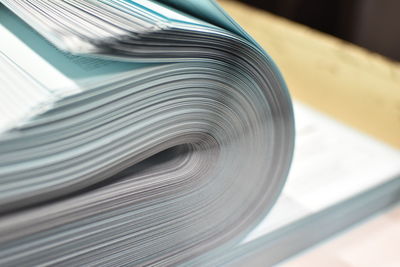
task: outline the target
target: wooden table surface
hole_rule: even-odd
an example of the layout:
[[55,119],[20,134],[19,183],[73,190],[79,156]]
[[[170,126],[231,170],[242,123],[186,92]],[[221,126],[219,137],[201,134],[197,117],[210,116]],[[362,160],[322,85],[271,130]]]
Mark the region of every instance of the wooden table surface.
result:
[[[265,48],[275,61],[281,70],[288,84],[289,90],[295,99],[310,105],[347,124],[379,139],[395,147],[400,148],[400,64],[338,39],[265,12],[234,1],[219,1],[232,17],[240,24]],[[380,266],[391,267],[400,266],[400,207],[397,207],[355,227],[336,237],[284,263],[284,267],[321,266],[347,266]]]

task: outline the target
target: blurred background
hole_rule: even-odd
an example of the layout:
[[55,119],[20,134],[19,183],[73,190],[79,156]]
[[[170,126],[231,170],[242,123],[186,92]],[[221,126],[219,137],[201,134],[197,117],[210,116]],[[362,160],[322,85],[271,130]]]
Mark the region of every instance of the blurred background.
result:
[[331,1],[309,0],[240,0],[243,2],[266,10],[277,15],[284,17],[345,40],[381,54],[394,60],[400,60],[400,1],[396,0],[341,0]]

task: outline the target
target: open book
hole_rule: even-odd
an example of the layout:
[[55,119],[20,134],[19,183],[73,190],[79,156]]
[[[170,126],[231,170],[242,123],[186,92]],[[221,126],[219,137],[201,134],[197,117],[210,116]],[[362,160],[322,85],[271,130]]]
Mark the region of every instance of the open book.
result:
[[270,58],[214,1],[81,0],[1,0],[0,9],[0,266],[51,265],[75,266],[170,265],[181,263],[206,264],[204,253],[217,249],[227,249],[240,242],[266,215],[276,200],[285,182],[291,161],[294,142],[294,121],[290,98],[279,72]]

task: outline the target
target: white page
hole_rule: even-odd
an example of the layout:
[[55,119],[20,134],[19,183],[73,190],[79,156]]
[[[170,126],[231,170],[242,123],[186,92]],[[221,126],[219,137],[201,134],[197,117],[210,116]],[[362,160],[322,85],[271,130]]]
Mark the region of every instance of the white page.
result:
[[39,84],[40,84],[50,92],[59,92],[63,90],[76,90],[77,88],[76,84],[70,79],[69,79],[36,53],[0,23],[0,51],[8,57],[13,62],[28,74],[36,79]]
[[0,132],[3,132],[16,126],[25,120],[49,108],[56,98],[56,94],[64,94],[67,92],[76,92],[78,88],[74,82],[66,77],[46,61],[39,56],[8,30],[4,26],[0,24],[0,78],[1,82],[0,93],[2,96],[0,99]]

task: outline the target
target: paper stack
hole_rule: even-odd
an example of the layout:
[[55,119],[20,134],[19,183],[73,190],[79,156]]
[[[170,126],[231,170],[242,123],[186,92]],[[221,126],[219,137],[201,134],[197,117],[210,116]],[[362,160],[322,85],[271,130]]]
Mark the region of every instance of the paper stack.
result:
[[0,266],[118,266],[190,264],[193,259],[200,264],[203,253],[211,250],[228,248],[237,243],[267,214],[281,191],[291,162],[294,139],[294,127],[291,103],[284,83],[273,62],[259,46],[212,1],[183,1],[75,0],[1,0],[0,8]]

